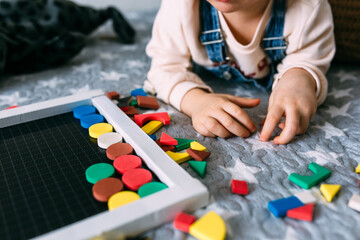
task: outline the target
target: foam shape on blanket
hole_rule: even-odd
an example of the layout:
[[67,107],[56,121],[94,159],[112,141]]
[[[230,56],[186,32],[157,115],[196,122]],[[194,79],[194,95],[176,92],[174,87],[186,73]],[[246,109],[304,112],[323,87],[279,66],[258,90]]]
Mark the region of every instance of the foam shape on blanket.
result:
[[341,185],[327,184],[321,184],[320,189],[321,192],[325,198],[328,202],[331,202],[335,195],[337,194],[341,187]]
[[360,212],[360,195],[354,194],[353,195],[350,199],[348,203],[348,206],[353,209],[359,212]]
[[313,175],[309,176],[305,176],[294,173],[290,174],[289,179],[291,181],[299,186],[303,188],[308,189],[318,184],[326,179],[331,175],[331,171],[328,169],[319,165],[314,162],[311,162],[308,167],[313,173]]
[[212,211],[211,211],[196,221],[190,226],[189,233],[193,236],[198,239],[205,240],[220,240],[225,239],[226,233],[226,226],[223,220],[219,215]]
[[147,122],[152,120],[156,120],[160,121],[165,125],[169,125],[170,123],[170,117],[167,112],[159,112],[161,113],[156,113],[142,114],[134,115],[134,119],[136,124],[141,127]]
[[275,217],[282,217],[286,215],[288,210],[291,209],[299,207],[304,205],[297,197],[293,196],[286,198],[284,198],[268,202],[268,207],[269,211],[273,213]]
[[287,217],[295,219],[297,219],[311,222],[313,218],[314,204],[308,204],[297,208],[291,209],[287,211]]

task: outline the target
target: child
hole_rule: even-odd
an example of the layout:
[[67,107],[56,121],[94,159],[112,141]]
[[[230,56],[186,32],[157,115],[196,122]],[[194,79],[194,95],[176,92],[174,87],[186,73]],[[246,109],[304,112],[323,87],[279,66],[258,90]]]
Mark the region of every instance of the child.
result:
[[[331,8],[326,0],[183,0],[163,0],[162,4],[154,23],[152,39],[147,47],[147,53],[152,59],[152,63],[145,86],[146,90],[154,90],[158,97],[191,117],[194,128],[204,136],[228,138],[233,135],[247,137],[256,130],[256,126],[242,108],[256,107],[259,103],[260,99],[248,99],[226,94],[215,94],[192,70],[193,64],[201,65],[222,79],[235,79],[240,82],[249,82],[272,90],[269,101],[268,112],[260,136],[261,141],[268,141],[278,123],[283,132],[273,140],[275,144],[285,144],[291,141],[295,135],[304,133],[319,104],[324,101],[327,93],[327,82],[325,74],[335,53]],[[282,116],[286,117],[285,122],[279,123]]]

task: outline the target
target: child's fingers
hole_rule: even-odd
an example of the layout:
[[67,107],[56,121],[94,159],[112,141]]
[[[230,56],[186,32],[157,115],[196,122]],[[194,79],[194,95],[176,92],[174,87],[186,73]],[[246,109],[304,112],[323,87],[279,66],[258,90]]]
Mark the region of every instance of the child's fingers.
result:
[[268,141],[272,133],[276,127],[282,116],[283,112],[283,111],[281,108],[277,107],[276,108],[272,108],[267,115],[265,121],[263,128],[260,135],[260,140],[263,141]]
[[252,108],[258,106],[260,102],[260,99],[258,99],[244,98],[231,95],[227,95],[227,98],[232,102],[243,108]]
[[[238,130],[241,130],[242,134],[240,135],[233,133],[238,136],[244,137],[249,135],[249,132],[247,131],[254,132],[256,129],[256,127],[254,123],[244,110],[242,109],[237,105],[231,102],[228,102],[223,105],[223,110],[227,113],[229,114],[247,128],[245,135],[243,130],[245,130],[244,128],[240,126],[241,125],[237,123],[236,125],[242,128],[240,129],[239,127]],[[227,126],[223,124],[226,128]],[[233,120],[235,123],[237,122]]]
[[232,136],[232,133],[231,133],[215,119],[211,117],[209,117],[204,121],[204,125],[210,133],[214,134],[215,135],[223,138],[227,138]]
[[285,126],[282,132],[279,136],[274,138],[274,143],[277,144],[286,144],[292,140],[298,132],[300,123],[300,116],[298,112],[296,111],[290,111],[292,112],[288,113],[285,121]]
[[248,137],[250,134],[250,132],[240,124],[226,112],[222,111],[218,111],[218,112],[213,113],[213,117],[217,119],[220,124],[224,127],[231,133],[237,136],[242,137]]
[[195,130],[200,134],[207,137],[216,137],[216,135],[215,135],[208,130],[203,124],[199,124],[195,126],[194,125]]

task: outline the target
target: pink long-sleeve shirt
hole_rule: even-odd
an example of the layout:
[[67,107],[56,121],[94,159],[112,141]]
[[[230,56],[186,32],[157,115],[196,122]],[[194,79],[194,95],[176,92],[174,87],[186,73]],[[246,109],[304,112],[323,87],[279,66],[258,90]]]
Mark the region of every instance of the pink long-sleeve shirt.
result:
[[[148,56],[152,58],[151,67],[144,85],[146,90],[156,94],[158,98],[180,110],[181,100],[188,91],[194,88],[201,88],[211,92],[213,91],[200,77],[191,71],[192,67],[191,60],[202,66],[212,66],[213,64],[207,56],[206,49],[200,42],[199,0],[163,0],[161,6],[154,23],[152,37],[146,49]],[[319,105],[325,100],[327,92],[327,81],[325,74],[335,53],[335,44],[333,30],[333,21],[331,9],[327,0],[287,0],[287,9],[285,17],[284,34],[288,42],[286,56],[277,67],[278,73],[274,75],[273,89],[284,73],[291,68],[302,68],[309,72],[315,80],[317,85],[316,96]],[[269,62],[260,44],[270,17],[273,0],[270,1],[258,25],[252,40],[248,45],[242,45],[236,40],[220,11],[219,16],[221,28],[229,55],[235,61],[244,74],[256,78],[260,78],[266,75],[269,70],[265,62]]]

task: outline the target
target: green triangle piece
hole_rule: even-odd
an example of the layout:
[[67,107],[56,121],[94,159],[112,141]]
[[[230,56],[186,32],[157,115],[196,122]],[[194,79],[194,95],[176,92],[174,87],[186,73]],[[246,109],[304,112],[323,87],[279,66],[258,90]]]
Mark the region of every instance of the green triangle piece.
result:
[[178,138],[174,138],[178,141],[178,145],[176,145],[176,151],[180,151],[185,149],[190,148],[190,143],[196,141],[191,139]]
[[206,172],[207,162],[203,161],[189,161],[189,164],[192,169],[202,178],[204,178]]

